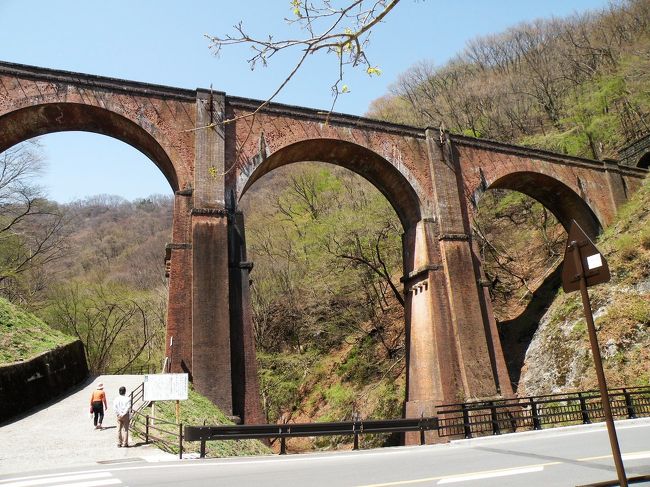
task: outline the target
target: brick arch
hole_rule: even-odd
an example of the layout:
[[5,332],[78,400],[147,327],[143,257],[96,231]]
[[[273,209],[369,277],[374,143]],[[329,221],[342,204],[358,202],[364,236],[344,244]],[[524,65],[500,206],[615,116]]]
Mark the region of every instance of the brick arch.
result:
[[421,218],[421,200],[415,178],[404,175],[405,167],[399,170],[382,156],[363,146],[343,140],[318,138],[299,141],[281,148],[264,158],[255,158],[250,165],[241,171],[237,185],[238,198],[242,197],[249,188],[260,178],[274,169],[297,162],[323,162],[343,167],[360,175],[373,184],[388,200],[395,210],[405,229],[414,227]]
[[146,155],[161,171],[174,191],[179,189],[179,180],[176,169],[170,157],[157,140],[140,125],[119,114],[101,107],[77,103],[62,103],[41,104],[29,106],[6,113],[0,117],[0,153],[14,145],[34,137],[51,133],[67,131],[82,131],[102,134],[123,141]]
[[555,178],[541,173],[524,171],[509,173],[492,182],[486,189],[506,189],[521,192],[535,199],[553,213],[567,231],[573,218],[590,237],[595,237],[600,233],[603,227],[599,219],[586,201],[577,194],[572,188]]
[[636,166],[640,168],[646,169],[650,169],[650,151],[647,151],[639,160]]

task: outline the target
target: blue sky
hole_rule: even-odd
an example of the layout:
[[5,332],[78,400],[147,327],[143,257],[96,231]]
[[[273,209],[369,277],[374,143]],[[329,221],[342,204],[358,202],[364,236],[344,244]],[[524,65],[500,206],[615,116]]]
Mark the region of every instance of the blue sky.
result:
[[[204,34],[222,35],[233,31],[232,27],[241,20],[252,33],[261,36],[272,34],[277,38],[296,34],[282,19],[291,15],[289,0],[212,1],[208,0],[58,0],[0,0],[0,60],[187,88],[210,87],[236,96],[263,99],[271,95],[286,75],[295,57],[287,55],[274,58],[269,67],[250,70],[245,60],[251,55],[248,47],[236,46],[226,49],[217,59],[209,50]],[[403,0],[376,30],[368,53],[373,64],[381,68],[382,76],[369,78],[364,72],[348,71],[345,81],[352,92],[339,97],[335,111],[363,116],[371,101],[383,95],[400,74],[418,61],[429,59],[440,65],[461,50],[467,41],[477,36],[499,32],[518,23],[542,17],[560,17],[608,5],[606,0],[460,0],[453,2],[437,0]],[[69,132],[40,137],[48,167],[41,181],[50,198],[63,202],[101,193],[117,194],[132,199],[156,193],[171,193],[167,182],[151,161],[130,146],[107,137],[87,133]],[[333,59],[316,55],[276,99],[280,102],[328,110],[331,103],[330,87],[335,77]],[[132,175],[125,182],[124,173]]]

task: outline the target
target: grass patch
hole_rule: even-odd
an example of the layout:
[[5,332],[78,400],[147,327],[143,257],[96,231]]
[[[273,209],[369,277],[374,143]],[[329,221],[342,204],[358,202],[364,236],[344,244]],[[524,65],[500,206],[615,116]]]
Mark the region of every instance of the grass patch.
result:
[[[188,400],[180,402],[180,422],[184,425],[222,425],[233,424],[224,413],[209,400],[189,387]],[[159,449],[178,455],[179,451],[177,434],[179,426],[175,424],[176,419],[175,412],[175,401],[156,402],[155,411],[156,419],[160,421],[155,426],[175,434],[157,431],[151,433],[164,439],[166,443],[153,441]],[[211,458],[237,456],[266,455],[272,451],[259,440],[231,440],[229,441],[211,441],[206,443],[206,456]],[[200,449],[200,442],[184,442],[184,453],[198,453]],[[139,415],[136,421],[136,430],[144,431],[145,418]],[[150,414],[150,409],[143,410],[144,414]]]
[[550,325],[555,326],[569,319],[577,310],[581,309],[581,302],[579,298],[576,294],[572,294],[566,295],[561,290],[553,305],[554,308],[550,317],[549,322]]
[[340,383],[338,383],[333,385],[325,391],[324,395],[327,402],[333,408],[344,410],[348,408],[351,408],[354,402],[355,394],[353,390],[350,387]]
[[630,295],[619,298],[613,305],[609,307],[606,315],[602,317],[602,322],[609,322],[612,324],[632,326],[638,324],[647,326],[650,325],[650,304],[645,296],[634,295]]
[[617,244],[618,250],[620,256],[624,261],[631,262],[635,260],[639,256],[640,248],[639,250],[640,245],[634,235],[625,234],[620,236],[617,240]]
[[578,320],[574,325],[571,331],[571,337],[575,339],[582,339],[586,336],[588,336],[587,333],[587,326],[585,321],[583,320]]
[[0,364],[5,364],[28,360],[43,353],[74,341],[74,338],[51,328],[41,320],[32,314],[20,309],[3,298],[0,298]]

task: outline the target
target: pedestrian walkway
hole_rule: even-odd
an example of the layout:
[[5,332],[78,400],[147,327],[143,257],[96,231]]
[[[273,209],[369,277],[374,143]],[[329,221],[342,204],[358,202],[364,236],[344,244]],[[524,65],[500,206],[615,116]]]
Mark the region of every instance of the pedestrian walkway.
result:
[[[117,448],[116,418],[112,410],[112,402],[118,393],[119,386],[125,386],[128,394],[143,382],[143,375],[104,375],[88,381],[70,394],[31,412],[23,417],[0,427],[0,474],[24,472],[50,468],[136,461],[158,461],[171,460],[178,457],[159,450],[151,445],[143,445],[140,438],[130,438],[130,448]],[[99,382],[103,382],[109,406],[104,418],[102,431],[94,429],[92,417],[89,413],[89,402],[91,393]]]

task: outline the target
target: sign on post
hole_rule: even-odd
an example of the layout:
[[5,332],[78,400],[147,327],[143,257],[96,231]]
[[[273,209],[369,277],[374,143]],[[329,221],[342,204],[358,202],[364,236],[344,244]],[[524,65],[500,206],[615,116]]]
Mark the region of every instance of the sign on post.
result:
[[[607,262],[595,245],[588,237],[574,219],[570,228],[566,247],[562,272],[562,284],[565,293],[569,293],[580,289],[580,281],[584,271],[584,275],[587,287],[610,281],[610,272]],[[579,260],[573,257],[572,253],[574,249],[578,251]]]
[[148,402],[152,401],[185,400],[188,398],[188,374],[183,373],[181,374],[148,374],[144,376],[144,400]]
[[583,306],[601,397],[601,401],[606,422],[610,444],[620,486],[624,487],[628,485],[612,414],[611,408],[593,316],[587,287],[610,281],[610,271],[606,260],[574,219],[572,221],[567,241],[562,272],[562,282],[563,288],[566,293],[580,290]]

